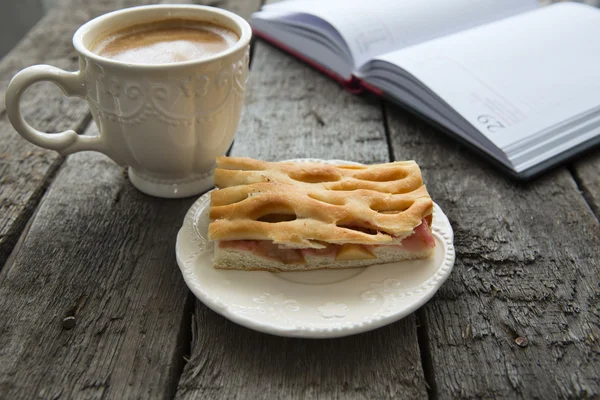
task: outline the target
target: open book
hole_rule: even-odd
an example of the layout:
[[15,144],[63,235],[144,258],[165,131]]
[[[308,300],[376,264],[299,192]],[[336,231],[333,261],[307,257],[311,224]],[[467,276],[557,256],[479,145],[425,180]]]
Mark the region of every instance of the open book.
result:
[[341,82],[350,90],[360,91],[365,88],[390,99],[415,112],[492,157],[518,177],[529,178],[600,141],[600,10],[576,3],[562,3],[540,8],[535,0],[382,0],[359,1],[337,0],[289,0],[264,6],[261,11],[254,14],[251,23],[256,34],[309,63]]

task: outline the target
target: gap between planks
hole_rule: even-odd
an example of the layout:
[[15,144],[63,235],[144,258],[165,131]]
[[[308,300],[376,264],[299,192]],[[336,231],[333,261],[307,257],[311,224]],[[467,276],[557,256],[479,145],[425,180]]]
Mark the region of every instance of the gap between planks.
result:
[[169,399],[174,399],[176,395],[178,386],[186,364],[188,362],[191,352],[191,345],[194,333],[194,313],[195,297],[189,290],[185,301],[183,316],[180,327],[179,334],[175,341],[178,343],[177,351],[174,352],[172,362],[173,368],[168,396]]
[[[57,175],[65,161],[66,157],[63,156],[56,159],[54,163],[49,167],[47,175],[38,193],[34,194],[28,206],[28,210],[24,211],[23,218],[26,222],[24,224],[18,239],[12,247],[11,251],[4,263],[0,265],[0,272],[5,268],[10,268],[13,261],[28,233],[32,222],[43,199],[45,194]],[[81,122],[73,129],[80,135],[92,124],[92,116],[90,112],[88,112]],[[0,112],[0,119],[5,112],[5,109]]]
[[[24,241],[28,234],[32,224],[37,214],[38,208],[39,207],[35,206],[33,211],[27,222],[24,227],[20,236],[13,248],[2,268],[0,270],[6,269],[8,271],[13,263],[16,256],[21,248]],[[57,175],[60,165],[53,169],[51,173],[52,177],[49,179],[53,179]],[[41,202],[40,200],[39,204],[42,204],[45,192],[47,189],[47,185],[40,195]]]
[[431,400],[435,400],[439,399],[433,364],[430,351],[429,340],[429,332],[427,324],[426,311],[424,307],[422,307],[416,311],[417,321],[417,337],[424,377],[426,384],[428,399]]
[[576,167],[572,164],[568,164],[567,169],[571,175],[579,191],[593,214],[598,222],[600,222],[600,209],[597,208],[593,200],[593,197],[588,188],[584,183]]
[[388,155],[390,162],[396,161],[396,160],[391,140],[391,134],[390,132],[388,118],[384,100],[380,100],[380,105],[383,121],[386,142],[388,149]]

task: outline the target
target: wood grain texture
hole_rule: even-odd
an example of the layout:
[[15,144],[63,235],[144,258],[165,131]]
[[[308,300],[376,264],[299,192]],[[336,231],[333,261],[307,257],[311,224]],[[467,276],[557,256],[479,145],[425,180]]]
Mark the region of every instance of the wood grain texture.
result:
[[334,158],[369,163],[388,162],[388,151],[379,101],[368,101],[343,91],[338,84],[289,56],[261,42],[256,42],[250,81],[247,90],[244,114],[232,150],[237,156],[252,156],[267,160],[278,160],[308,157],[330,159]]
[[600,394],[600,228],[568,171],[559,169],[529,183],[514,182],[489,167],[486,163],[424,123],[396,108],[387,109],[394,153],[397,159],[415,159],[421,165],[429,192],[450,218],[454,229],[457,258],[455,269],[447,282],[423,310],[425,330],[428,334],[429,360],[435,385],[434,398],[597,398]]
[[575,162],[572,167],[572,170],[579,185],[580,189],[595,215],[600,221],[600,150],[596,150]]
[[252,399],[257,400],[288,399],[414,399],[426,397],[416,338],[415,319],[413,314],[400,322],[370,332],[345,338],[316,340],[283,338],[256,332],[235,324],[218,315],[198,302],[195,311],[195,334],[192,343],[192,354],[181,378],[176,398],[181,399]]
[[[5,91],[9,81],[19,70],[34,64],[49,64],[68,70],[78,70],[78,57],[71,43],[72,37],[77,28],[90,19],[117,8],[157,2],[155,1],[131,0],[122,1],[110,0],[89,1],[79,0],[60,0],[59,7],[49,12],[12,51],[0,61],[0,270],[4,264],[51,178],[64,159],[55,152],[44,150],[29,143],[16,133],[10,124],[4,111],[4,103]],[[37,129],[48,132],[56,132],[71,128],[81,133],[90,121],[89,112],[85,101],[77,98],[65,97],[57,87],[49,83],[38,83],[25,93],[22,103],[23,114],[28,122]]]
[[[185,308],[188,292],[176,263],[174,251],[176,234],[193,199],[164,201],[141,194],[127,181],[122,169],[103,155],[86,152],[68,157],[39,206],[28,233],[12,262],[0,274],[0,398],[165,398],[174,393],[188,339],[191,308]],[[63,318],[74,315],[76,326],[69,330],[63,326]]]
[[[254,399],[360,399],[404,398],[409,399],[426,397],[426,389],[420,359],[414,315],[391,325],[368,333],[340,339],[324,340],[310,340],[281,338],[255,332],[232,323],[196,301],[195,312],[195,331],[190,360],[185,367],[177,393],[179,399],[203,398]],[[380,105],[349,94],[333,82],[294,59],[258,41],[255,49],[251,75],[247,91],[246,109],[232,151],[233,155],[272,160],[300,157],[335,158],[370,163],[388,161],[388,153]]]

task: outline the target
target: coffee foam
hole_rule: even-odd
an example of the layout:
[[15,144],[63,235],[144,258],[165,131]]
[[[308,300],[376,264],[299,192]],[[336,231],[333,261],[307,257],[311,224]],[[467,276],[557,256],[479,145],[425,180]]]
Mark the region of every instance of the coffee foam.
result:
[[97,54],[115,60],[130,63],[153,64],[166,64],[194,60],[200,60],[222,52],[231,47],[239,40],[239,36],[229,29],[218,25],[202,21],[175,19],[170,19],[131,26],[116,32],[102,39],[92,46],[92,51]]

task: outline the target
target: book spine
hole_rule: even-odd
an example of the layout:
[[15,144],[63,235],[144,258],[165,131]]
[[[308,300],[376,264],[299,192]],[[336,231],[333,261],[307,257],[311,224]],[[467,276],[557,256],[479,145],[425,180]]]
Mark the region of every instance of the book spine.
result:
[[359,78],[355,78],[360,82],[361,87],[365,90],[369,91],[376,95],[380,97],[384,94],[382,90],[374,86]]
[[347,80],[336,74],[330,70],[301,53],[293,49],[281,42],[252,27],[253,33],[256,36],[295,57],[334,80],[340,83],[345,90],[356,95],[362,93],[366,90],[380,97],[383,95],[383,91],[376,87],[371,85],[358,77],[354,76]]
[[355,76],[353,75],[350,80],[344,81],[343,84],[343,88],[349,92],[355,94],[359,94],[363,92],[364,88],[362,84],[362,81]]
[[[256,36],[288,53],[298,59],[309,65],[330,78],[340,83],[344,89],[351,93],[356,94],[362,93],[364,90],[364,82],[358,78],[354,76],[347,80],[336,74],[330,70],[318,63],[301,53],[293,49],[281,42],[267,35],[253,27],[252,26],[253,34]],[[367,89],[373,92],[376,90]]]

